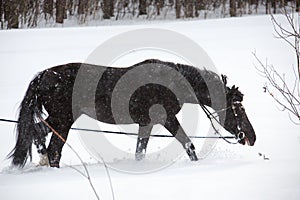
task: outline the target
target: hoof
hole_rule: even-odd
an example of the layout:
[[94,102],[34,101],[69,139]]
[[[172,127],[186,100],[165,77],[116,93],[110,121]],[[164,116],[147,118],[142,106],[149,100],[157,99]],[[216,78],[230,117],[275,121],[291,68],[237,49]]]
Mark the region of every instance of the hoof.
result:
[[50,162],[50,167],[60,168],[59,163],[57,162]]
[[195,151],[191,149],[187,149],[186,151],[191,161],[198,161],[197,155],[196,155]]
[[48,151],[48,155],[49,163],[50,167],[54,167],[58,168],[60,167],[59,165],[61,154],[56,151],[55,150],[54,154],[50,154]]
[[193,155],[191,155],[190,158],[191,161],[198,161],[198,159],[195,153],[196,152],[192,152],[195,154]]
[[187,143],[186,146],[186,151],[191,161],[198,161],[198,160],[197,156],[195,152],[195,148],[193,144],[191,143]]
[[136,161],[140,161],[144,159],[145,158],[145,154],[143,153],[136,153],[135,155],[135,159]]
[[40,156],[40,160],[38,164],[40,166],[49,166],[49,162],[48,155],[46,154],[41,154]]

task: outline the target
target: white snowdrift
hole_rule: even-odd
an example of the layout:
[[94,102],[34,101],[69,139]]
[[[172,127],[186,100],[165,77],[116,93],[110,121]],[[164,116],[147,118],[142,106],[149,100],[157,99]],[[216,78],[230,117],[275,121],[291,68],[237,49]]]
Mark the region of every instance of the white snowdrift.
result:
[[[244,105],[257,135],[257,141],[254,147],[249,147],[238,145],[229,145],[223,141],[219,142],[213,152],[205,159],[191,163],[186,155],[171,166],[162,170],[148,174],[133,175],[110,170],[115,195],[116,199],[259,199],[300,199],[300,143],[299,126],[292,124],[285,113],[280,111],[269,96],[263,92],[264,80],[257,72],[254,66],[256,62],[252,54],[254,50],[262,60],[266,59],[283,73],[294,64],[295,59],[292,49],[282,41],[274,38],[272,26],[269,17],[265,16],[199,21],[163,23],[147,25],[115,26],[80,28],[19,30],[0,31],[0,61],[1,65],[0,82],[0,118],[16,119],[19,104],[22,99],[30,81],[37,72],[58,64],[77,61],[84,61],[91,51],[103,42],[115,35],[130,30],[149,27],[163,28],[179,32],[190,38],[203,47],[214,62],[219,72],[228,75],[230,85],[236,84],[245,95]],[[10,163],[6,156],[14,146],[15,140],[14,125],[0,122],[0,171],[0,199],[95,199],[94,195],[86,179],[68,165],[82,169],[77,158],[66,146],[63,151],[62,167],[58,169],[39,167],[29,164],[22,170],[8,168]],[[75,131],[71,131],[68,140],[71,145],[75,147],[86,163],[90,163],[88,167],[100,199],[112,199],[108,178],[103,165],[97,163],[83,148]],[[125,165],[133,168],[139,165],[155,165],[155,161],[147,160],[143,163],[135,162],[133,158],[119,161],[112,165]],[[39,161],[34,148],[33,162]],[[135,143],[130,143],[128,148],[135,149]],[[139,56],[136,61],[144,59]]]

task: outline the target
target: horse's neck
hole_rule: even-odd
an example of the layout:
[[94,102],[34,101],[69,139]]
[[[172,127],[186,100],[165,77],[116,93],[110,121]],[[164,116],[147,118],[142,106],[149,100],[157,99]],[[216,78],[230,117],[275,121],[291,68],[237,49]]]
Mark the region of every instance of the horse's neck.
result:
[[189,81],[191,86],[193,87],[196,97],[196,101],[190,103],[200,103],[212,108],[217,111],[218,110],[224,109],[226,106],[226,97],[224,91],[224,85],[223,83],[217,74],[211,71],[205,70],[201,70],[191,66],[185,66],[183,65],[178,67],[181,68],[181,72],[185,78]]

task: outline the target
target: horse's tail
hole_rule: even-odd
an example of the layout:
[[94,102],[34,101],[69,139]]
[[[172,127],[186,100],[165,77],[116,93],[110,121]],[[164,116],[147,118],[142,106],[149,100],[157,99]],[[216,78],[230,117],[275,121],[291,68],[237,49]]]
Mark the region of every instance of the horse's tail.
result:
[[17,127],[17,139],[16,144],[9,156],[12,160],[12,165],[23,167],[27,160],[28,156],[32,159],[32,154],[31,150],[33,141],[34,141],[35,135],[39,135],[42,134],[43,129],[40,128],[37,122],[42,115],[42,103],[39,91],[41,79],[43,75],[43,72],[41,72],[32,80],[21,103],[20,108]]

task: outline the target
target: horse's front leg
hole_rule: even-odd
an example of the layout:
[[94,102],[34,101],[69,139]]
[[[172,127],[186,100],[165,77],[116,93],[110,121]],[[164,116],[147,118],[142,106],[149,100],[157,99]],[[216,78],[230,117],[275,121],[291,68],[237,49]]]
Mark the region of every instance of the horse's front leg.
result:
[[149,126],[140,126],[139,129],[137,143],[135,157],[136,160],[139,161],[145,158],[146,150],[149,139],[151,132],[153,126],[151,125],[147,125]]
[[186,151],[191,161],[196,161],[198,160],[197,156],[195,152],[195,148],[192,142],[189,137],[188,137],[180,124],[177,119],[176,116],[169,116],[164,126],[182,145],[183,147]]

